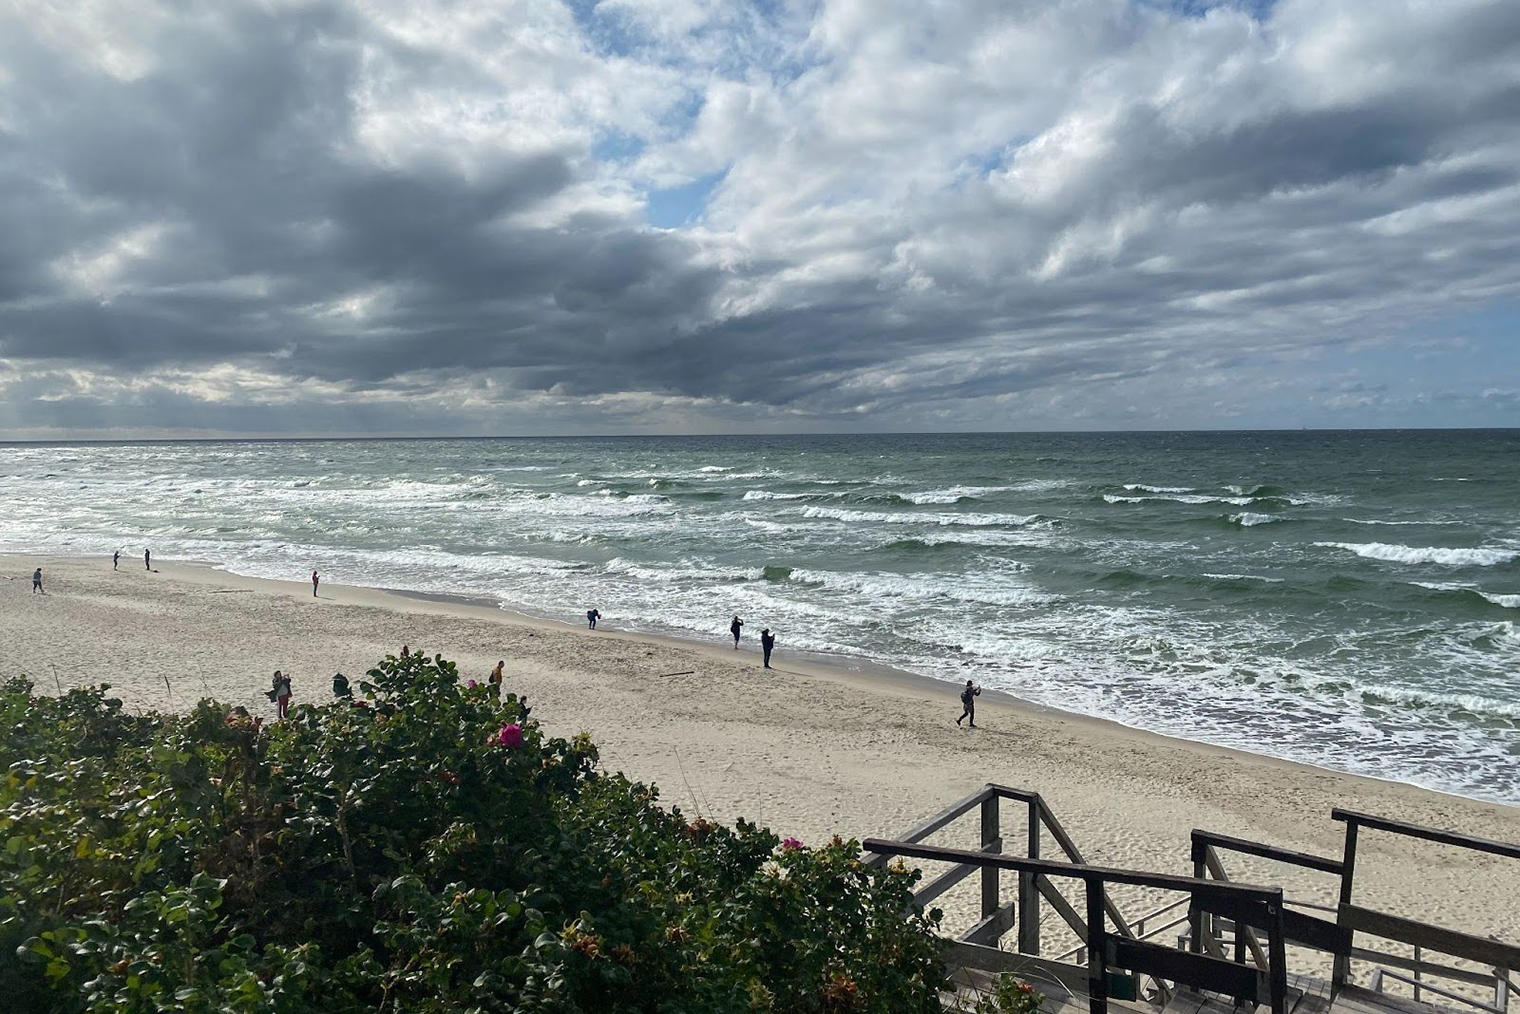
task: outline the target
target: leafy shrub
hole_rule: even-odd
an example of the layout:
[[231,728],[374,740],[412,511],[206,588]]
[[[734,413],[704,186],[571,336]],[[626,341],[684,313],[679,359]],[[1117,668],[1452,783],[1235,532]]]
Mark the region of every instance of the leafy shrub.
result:
[[965,1010],[972,1014],[1038,1014],[1046,997],[1028,983],[1010,974],[999,975],[990,990],[981,992],[967,1004],[964,1000],[957,1009]]
[[207,699],[188,715],[129,715],[101,687],[39,697],[24,679],[0,687],[0,995],[17,1010],[59,1012],[527,1012],[883,1012],[936,1010],[943,969],[931,932],[938,918],[912,909],[913,872],[864,866],[853,840],[807,850],[743,820],[731,828],[658,807],[655,789],[600,770],[591,740],[547,738],[514,696],[462,683],[452,662],[407,654],[385,659],[359,686],[373,701],[301,706],[274,728]]

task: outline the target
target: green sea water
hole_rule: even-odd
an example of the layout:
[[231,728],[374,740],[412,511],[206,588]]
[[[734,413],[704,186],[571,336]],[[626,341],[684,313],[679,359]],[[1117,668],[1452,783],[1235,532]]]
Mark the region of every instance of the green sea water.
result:
[[240,573],[298,579],[318,567],[328,581],[478,596],[541,614],[573,619],[594,605],[612,626],[721,640],[733,612],[777,631],[782,651],[801,650],[888,663],[949,682],[973,678],[1033,701],[1173,735],[1520,804],[1520,431],[1385,431],[1152,434],[1027,434],[0,445],[0,468],[9,492],[0,545],[13,551],[127,553],[212,560]]

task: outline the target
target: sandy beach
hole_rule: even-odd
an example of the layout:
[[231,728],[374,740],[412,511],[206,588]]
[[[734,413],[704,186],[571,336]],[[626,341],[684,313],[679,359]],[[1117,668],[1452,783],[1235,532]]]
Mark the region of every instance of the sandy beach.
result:
[[[156,559],[153,574],[135,557],[113,572],[109,561],[14,556],[0,585],[6,675],[25,672],[44,690],[106,681],[131,709],[182,709],[206,695],[274,717],[263,693],[275,668],[295,673],[295,703],[328,701],[334,671],[356,675],[403,644],[448,657],[480,679],[498,659],[506,659],[507,688],[528,695],[536,717],[554,734],[592,733],[608,767],[659,786],[665,803],[727,821],[742,816],[799,838],[892,836],[987,781],[1042,792],[1091,862],[1188,874],[1188,831],[1195,826],[1325,855],[1340,855],[1343,829],[1328,816],[1338,806],[1501,840],[1520,841],[1518,809],[1147,734],[1116,725],[987,696],[978,705],[979,730],[956,728],[956,688],[903,674],[862,672],[789,658],[783,643],[769,672],[748,629],[742,650],[734,652],[719,626],[710,646],[618,631],[613,606],[597,632],[478,605],[326,584],[314,600],[308,583],[243,578],[195,564]],[[1364,831],[1355,901],[1471,932],[1520,939],[1520,864]],[[1332,902],[1331,879],[1230,856],[1231,874],[1243,881],[1285,885],[1291,898]],[[40,564],[47,595],[31,595],[29,575]],[[969,902],[971,880],[947,907],[954,916]],[[1124,907],[1136,916],[1150,899],[1135,898]],[[1047,913],[1048,941],[1062,939]],[[935,840],[966,845],[966,833]]]

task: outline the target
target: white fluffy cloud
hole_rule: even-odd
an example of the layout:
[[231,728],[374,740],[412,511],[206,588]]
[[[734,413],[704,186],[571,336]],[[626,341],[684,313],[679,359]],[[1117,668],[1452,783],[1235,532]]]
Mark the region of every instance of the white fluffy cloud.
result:
[[1519,365],[1520,274],[1520,7],[1502,0],[1281,0],[1277,4],[1083,0],[1044,4],[831,0],[743,4],[706,0],[181,3],[56,5],[23,0],[0,14],[0,431],[11,433],[485,431],[1520,423],[1493,374]]

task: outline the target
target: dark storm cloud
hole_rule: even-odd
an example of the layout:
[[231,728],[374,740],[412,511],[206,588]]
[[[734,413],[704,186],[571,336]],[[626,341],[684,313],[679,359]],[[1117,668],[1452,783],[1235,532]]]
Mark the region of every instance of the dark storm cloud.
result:
[[[0,381],[7,393],[3,426],[247,429],[398,429],[573,407],[619,424],[668,405],[730,421],[793,411],[821,419],[866,408],[898,421],[1003,397],[1060,397],[1099,386],[1156,394],[1146,384],[1295,360],[1518,294],[1520,152],[1520,15],[1512,4],[1456,2],[1438,17],[1404,4],[1208,4],[1174,12],[1112,0],[1071,0],[1041,19],[974,2],[877,19],[853,0],[821,4],[809,24],[712,14],[682,2],[621,2],[598,10],[483,2],[422,11],[341,3],[162,5],[133,18],[111,8],[0,13]],[[641,217],[641,194],[717,175],[711,209],[691,230],[652,230]],[[958,39],[1050,56],[1053,82],[966,48],[960,69],[929,62],[917,39]],[[610,135],[636,139],[632,158],[602,163],[592,153]],[[392,406],[392,398],[422,399],[427,411]]]

